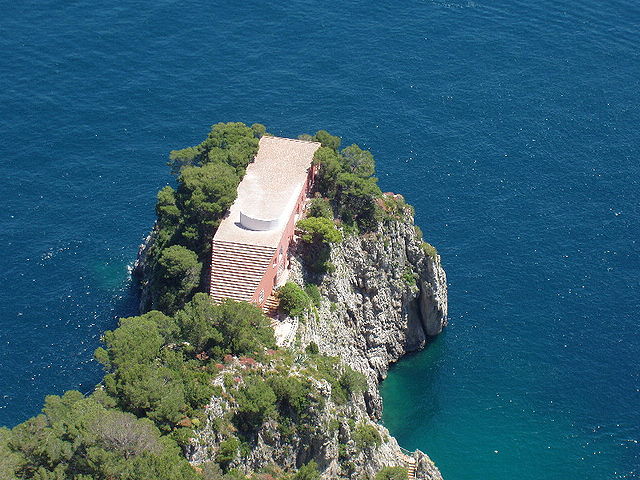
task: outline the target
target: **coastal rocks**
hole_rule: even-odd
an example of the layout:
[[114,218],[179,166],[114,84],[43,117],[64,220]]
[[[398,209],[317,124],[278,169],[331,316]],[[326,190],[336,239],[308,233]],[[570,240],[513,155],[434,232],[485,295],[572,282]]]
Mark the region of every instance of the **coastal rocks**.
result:
[[[247,474],[273,466],[286,471],[295,470],[311,461],[315,461],[324,479],[350,479],[373,478],[384,466],[404,466],[403,456],[395,439],[389,435],[388,430],[371,419],[367,412],[365,395],[359,393],[352,395],[349,401],[337,403],[332,394],[332,386],[327,380],[309,377],[312,386],[309,396],[314,400],[304,412],[304,418],[293,419],[293,423],[281,418],[269,418],[252,436],[250,448],[236,454],[226,467],[235,468]],[[224,378],[234,378],[242,385],[242,375],[247,371],[241,360],[234,357],[226,362],[213,384],[222,390],[220,394],[212,398],[206,409],[207,418],[204,427],[198,430],[186,452],[190,462],[195,465],[202,465],[220,458],[225,439],[237,432],[229,422],[237,412],[238,406],[234,398],[234,387],[225,382]],[[269,364],[252,363],[250,368],[255,372],[272,372],[280,367],[278,362]],[[294,378],[303,375],[307,366],[292,367],[291,374]],[[440,479],[438,471],[434,468],[432,477],[423,477],[433,480]],[[422,458],[420,452],[416,452],[416,458]]]
[[144,313],[150,310],[153,302],[152,295],[152,269],[149,260],[149,256],[157,235],[157,224],[139,246],[137,256],[132,270],[132,274],[140,283],[140,291],[139,309],[140,313]]
[[367,376],[371,387],[367,407],[373,418],[380,419],[382,411],[382,402],[378,392],[378,383],[386,377],[389,366],[405,354],[423,348],[429,337],[439,334],[447,323],[447,294],[446,275],[437,254],[430,255],[425,252],[424,244],[416,232],[412,216],[407,214],[404,219],[381,222],[376,232],[345,238],[343,242],[332,247],[330,260],[334,267],[333,273],[319,276],[309,272],[304,263],[304,253],[301,246],[291,259],[291,279],[301,284],[311,282],[318,283],[323,299],[315,314],[309,315],[304,324],[300,325],[298,340],[302,348],[312,342],[318,345],[320,352],[341,358],[344,362]]

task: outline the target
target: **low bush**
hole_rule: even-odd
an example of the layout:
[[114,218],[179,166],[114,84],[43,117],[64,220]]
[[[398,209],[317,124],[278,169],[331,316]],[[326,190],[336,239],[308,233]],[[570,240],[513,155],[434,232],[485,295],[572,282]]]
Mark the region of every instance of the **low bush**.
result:
[[374,480],[406,480],[408,477],[408,473],[406,468],[397,466],[392,467],[383,467],[380,471],[375,474]]
[[367,449],[379,446],[382,444],[382,440],[377,429],[372,425],[361,423],[356,426],[353,437],[357,447],[361,450]]

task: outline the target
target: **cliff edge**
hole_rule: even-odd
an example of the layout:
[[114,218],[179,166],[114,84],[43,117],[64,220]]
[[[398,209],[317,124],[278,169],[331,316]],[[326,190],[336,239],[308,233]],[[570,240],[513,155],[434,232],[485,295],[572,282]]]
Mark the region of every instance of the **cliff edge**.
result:
[[367,403],[369,412],[376,420],[381,417],[382,405],[377,386],[386,376],[389,366],[405,354],[423,348],[428,338],[439,334],[447,324],[447,291],[446,274],[441,264],[440,256],[433,249],[431,256],[414,225],[413,217],[407,213],[405,217],[399,220],[380,222],[376,231],[359,236],[349,236],[331,248],[331,263],[336,267],[332,274],[314,275],[305,265],[302,244],[292,258],[292,273],[290,279],[302,284],[312,281],[319,284],[323,298],[316,315],[309,315],[307,321],[300,325],[298,343],[303,346],[315,341],[321,353],[338,357],[353,368],[365,374],[369,378],[371,395]]

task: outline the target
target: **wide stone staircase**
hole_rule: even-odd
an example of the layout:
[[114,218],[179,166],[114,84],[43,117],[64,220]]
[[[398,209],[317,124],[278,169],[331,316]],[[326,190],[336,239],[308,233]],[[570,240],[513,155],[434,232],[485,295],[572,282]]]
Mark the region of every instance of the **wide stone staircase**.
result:
[[275,294],[271,294],[267,299],[263,305],[262,308],[264,314],[272,319],[272,327],[274,322],[278,322],[275,319],[278,313],[279,303],[280,303],[278,298]]
[[265,273],[271,266],[271,261],[275,252],[275,248],[266,246],[250,245],[231,242],[214,240],[212,246],[212,252],[210,294],[214,302],[219,302],[223,299],[228,298],[240,301],[250,301]]

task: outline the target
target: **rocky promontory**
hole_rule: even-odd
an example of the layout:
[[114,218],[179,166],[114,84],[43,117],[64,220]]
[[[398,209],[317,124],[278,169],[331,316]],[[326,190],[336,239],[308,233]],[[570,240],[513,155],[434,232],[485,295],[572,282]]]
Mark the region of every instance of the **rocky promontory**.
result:
[[[447,323],[447,289],[445,273],[435,249],[424,242],[414,224],[409,206],[402,216],[380,222],[376,230],[360,235],[349,235],[340,243],[332,245],[330,253],[331,272],[319,274],[309,268],[304,243],[298,242],[290,260],[290,280],[302,285],[309,283],[317,285],[322,296],[319,304],[299,319],[281,319],[291,330],[286,348],[293,354],[292,377],[310,376],[306,363],[310,345],[317,346],[319,353],[333,357],[366,377],[367,389],[353,394],[348,402],[337,402],[332,395],[332,386],[327,381],[310,377],[313,384],[313,395],[323,399],[305,412],[304,427],[292,430],[272,422],[266,422],[260,429],[248,454],[234,460],[232,466],[244,472],[252,472],[273,464],[285,469],[295,469],[312,460],[316,462],[324,479],[347,478],[371,478],[385,466],[406,466],[415,478],[434,480],[442,478],[436,466],[423,451],[404,452],[385,427],[378,423],[382,414],[382,401],[378,388],[390,365],[407,353],[422,349],[430,337],[438,334]],[[233,411],[234,405],[222,395],[215,398],[207,409],[207,422],[197,433],[189,452],[189,459],[197,465],[217,457],[221,440],[219,422]],[[216,382],[224,389],[224,377],[246,368],[241,359],[231,359]],[[272,362],[257,367],[267,371],[278,367]],[[373,441],[362,441],[363,432],[368,432]]]

